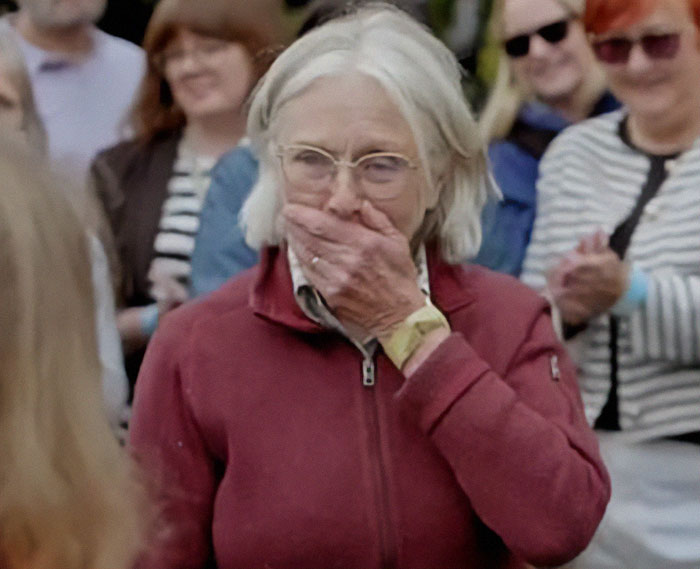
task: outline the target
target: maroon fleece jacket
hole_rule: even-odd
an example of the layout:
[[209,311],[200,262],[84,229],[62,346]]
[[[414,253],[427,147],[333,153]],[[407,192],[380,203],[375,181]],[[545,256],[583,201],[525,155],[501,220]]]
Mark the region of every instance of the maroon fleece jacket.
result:
[[546,302],[514,279],[481,268],[449,266],[428,256],[432,300],[448,318],[453,332],[408,380],[379,349],[375,357],[376,384],[369,388],[362,385],[362,354],[346,339],[309,321],[295,304],[285,252],[273,248],[264,254],[260,266],[235,279],[205,300],[185,306],[166,318],[151,342],[137,386],[131,433],[132,450],[158,483],[163,522],[142,565],[151,569],[203,569],[214,558],[219,569],[451,569],[516,568],[526,561],[538,565],[557,565],[571,559],[587,545],[603,514],[609,495],[609,481],[592,432],[585,421],[572,364],[555,336]]

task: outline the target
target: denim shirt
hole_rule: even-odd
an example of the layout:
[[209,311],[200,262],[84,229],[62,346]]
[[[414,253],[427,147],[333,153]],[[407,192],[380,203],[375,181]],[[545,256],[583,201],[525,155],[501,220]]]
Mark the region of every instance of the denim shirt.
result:
[[196,240],[192,257],[191,294],[195,297],[214,291],[230,278],[240,272],[255,265],[258,260],[258,254],[245,243],[244,235],[239,223],[239,216],[241,208],[257,179],[258,171],[258,163],[247,143],[243,142],[223,156],[213,169],[211,176],[211,185],[206,197],[200,217],[200,227]]
[[[526,250],[529,244],[536,214],[536,186],[540,160],[511,140],[498,140],[489,145],[489,157],[494,178],[504,194],[501,201],[492,200],[486,204],[482,213],[482,247],[473,262],[516,277],[520,275]],[[534,102],[524,105],[518,116],[525,123],[535,128],[558,133],[570,125],[567,120],[543,104]],[[591,117],[615,110],[620,105],[611,94],[605,93],[593,109]]]

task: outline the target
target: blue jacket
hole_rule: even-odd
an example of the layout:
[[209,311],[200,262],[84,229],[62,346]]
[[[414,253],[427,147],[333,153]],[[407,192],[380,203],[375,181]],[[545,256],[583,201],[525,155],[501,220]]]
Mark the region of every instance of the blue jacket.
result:
[[[511,134],[506,139],[492,143],[489,148],[489,156],[494,177],[503,193],[503,200],[487,202],[482,215],[482,247],[473,262],[518,277],[521,271],[526,249],[529,243],[536,213],[536,186],[540,156],[545,147],[540,150],[523,143]],[[544,141],[551,140],[571,123],[542,103],[530,103],[523,106],[519,114],[517,123],[539,133]],[[620,104],[607,92],[593,109],[592,116],[615,110]]]
[[256,264],[258,260],[257,252],[248,247],[245,241],[243,232],[239,224],[239,213],[244,203],[257,179],[258,171],[258,162],[247,145],[239,145],[221,158],[212,172],[211,183],[200,217],[200,227],[196,240],[191,263],[192,267],[191,284],[193,297],[214,291],[232,276]]

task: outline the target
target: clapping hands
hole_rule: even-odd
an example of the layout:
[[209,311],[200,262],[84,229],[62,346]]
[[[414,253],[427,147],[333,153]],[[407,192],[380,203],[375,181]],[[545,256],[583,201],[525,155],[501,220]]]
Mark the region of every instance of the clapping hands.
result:
[[608,245],[609,237],[604,231],[600,230],[581,239],[577,247],[565,255],[549,273],[547,279],[550,294],[561,314],[563,321],[569,324],[578,325],[608,311],[624,295],[629,283],[629,267]]

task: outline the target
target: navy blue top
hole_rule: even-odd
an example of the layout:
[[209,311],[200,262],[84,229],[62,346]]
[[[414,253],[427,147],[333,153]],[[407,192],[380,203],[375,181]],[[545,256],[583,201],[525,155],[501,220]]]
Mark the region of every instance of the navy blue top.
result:
[[[482,229],[483,237],[481,249],[473,262],[518,277],[521,271],[526,249],[529,243],[536,213],[536,185],[541,154],[510,136],[492,143],[489,148],[489,156],[494,177],[503,194],[503,201],[494,200],[487,203],[482,214]],[[542,103],[528,103],[523,106],[518,116],[519,123],[539,135],[545,140],[550,140],[572,123]],[[591,116],[613,111],[619,107],[617,100],[607,92],[595,106]]]

